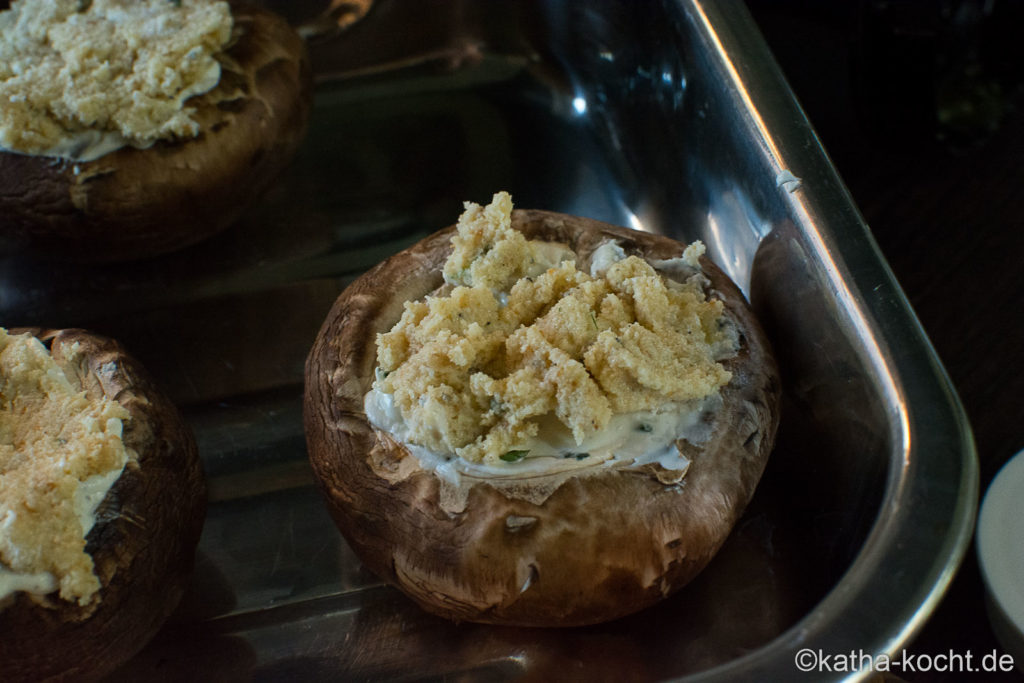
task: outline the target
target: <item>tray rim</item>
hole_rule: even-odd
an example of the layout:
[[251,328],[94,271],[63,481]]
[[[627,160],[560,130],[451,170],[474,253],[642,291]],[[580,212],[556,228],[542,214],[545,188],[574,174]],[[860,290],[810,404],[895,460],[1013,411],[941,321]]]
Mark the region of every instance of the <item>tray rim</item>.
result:
[[[798,622],[760,648],[719,666],[682,677],[689,681],[762,679],[774,673],[799,671],[793,657],[804,649],[819,654],[856,652],[869,654],[875,661],[895,658],[913,639],[937,607],[966,555],[973,533],[979,497],[979,469],[976,448],[967,416],[949,377],[912,308],[779,67],[745,5],[735,0],[672,0],[715,58],[719,74],[728,79],[735,103],[759,138],[759,152],[778,178],[809,176],[815,181],[785,188],[785,199],[798,229],[825,265],[832,291],[853,315],[855,328],[870,342],[864,350],[895,410],[891,440],[899,449],[889,459],[879,515],[862,546],[836,585]],[[911,583],[918,588],[900,605],[873,605],[886,611],[885,615],[865,609],[864,599],[880,589],[879,567],[899,560],[895,551],[903,545],[903,558],[914,558],[909,528],[893,526],[891,519],[921,522],[920,503],[932,496],[911,476],[933,463],[936,453],[945,454],[957,469],[948,528],[940,548],[924,561],[898,564],[921,580]],[[870,616],[879,627],[872,630],[857,625],[859,642],[844,642],[829,631],[842,621],[849,622],[850,615]],[[820,680],[858,680],[874,673],[866,669],[852,672],[815,672]],[[926,421],[931,431],[920,431]]]

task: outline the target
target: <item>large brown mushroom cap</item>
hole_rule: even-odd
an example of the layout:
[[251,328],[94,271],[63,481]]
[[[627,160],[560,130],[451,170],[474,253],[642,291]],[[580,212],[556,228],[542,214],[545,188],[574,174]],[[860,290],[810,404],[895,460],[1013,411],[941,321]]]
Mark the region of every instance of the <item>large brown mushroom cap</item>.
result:
[[[369,424],[362,404],[374,378],[375,336],[398,321],[404,300],[419,298],[438,287],[453,228],[449,227],[387,260],[357,279],[336,299],[307,360],[304,419],[311,462],[336,524],[367,567],[409,595],[425,609],[452,619],[511,625],[566,626],[600,622],[637,611],[660,600],[690,581],[717,552],[752,496],[772,446],[778,421],[779,381],[766,338],[734,283],[705,257],[700,261],[713,295],[720,297],[740,333],[741,347],[736,356],[723,362],[733,378],[721,391],[724,405],[713,415],[711,440],[697,446],[680,439],[676,444],[692,462],[681,483],[662,483],[654,469],[595,468],[561,481],[522,480],[522,495],[480,481],[470,489],[464,509],[446,512],[441,500],[443,487],[433,471],[424,470],[409,450]],[[538,211],[514,211],[511,223],[529,238],[568,243],[584,266],[596,246],[613,238],[627,251],[653,260],[679,257],[684,247],[676,241],[583,218]],[[539,498],[528,493],[547,487]]]
[[49,348],[54,361],[79,382],[89,398],[106,397],[121,404],[129,413],[122,436],[125,446],[137,453],[137,461],[130,461],[99,507],[95,525],[87,538],[86,551],[91,555],[100,584],[100,600],[83,607],[52,595],[41,599],[21,592],[0,613],[0,681],[97,680],[133,656],[154,634],[179,603],[192,570],[194,555],[205,516],[206,498],[205,484],[193,435],[175,407],[158,390],[140,365],[112,340],[74,329],[55,331],[33,331]]
[[123,148],[88,162],[0,152],[0,223],[5,233],[50,256],[81,261],[112,262],[164,253],[200,241],[227,227],[251,204],[289,162],[305,134],[311,103],[311,71],[304,42],[284,19],[259,7],[233,5],[234,42],[221,58],[222,78],[213,90],[188,100],[202,131],[196,139],[160,142],[147,149]]

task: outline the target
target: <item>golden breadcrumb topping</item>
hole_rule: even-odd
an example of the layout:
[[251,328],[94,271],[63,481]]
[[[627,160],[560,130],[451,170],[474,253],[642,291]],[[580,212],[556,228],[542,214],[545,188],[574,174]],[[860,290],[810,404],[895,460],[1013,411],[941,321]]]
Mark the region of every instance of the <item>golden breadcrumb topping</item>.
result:
[[182,105],[187,98],[213,88],[221,77],[215,54],[221,51],[231,38],[232,21],[228,3],[209,0],[15,0],[7,11],[0,12],[0,146],[11,151],[45,155],[66,147],[69,138],[89,131],[112,132],[134,146],[145,147],[160,139],[195,137],[199,131],[191,109]]
[[82,482],[120,472],[129,458],[121,438],[122,423],[129,413],[118,403],[105,399],[91,402],[60,368],[40,341],[29,335],[10,335],[0,328],[0,569],[13,574],[31,575],[45,573],[51,575],[62,599],[87,605],[100,587],[90,556],[85,551],[85,534],[81,495]]
[[[641,257],[625,255],[594,275],[577,269],[573,254],[566,246],[530,241],[511,227],[512,200],[508,193],[498,193],[488,207],[467,203],[452,241],[453,251],[443,268],[447,285],[432,297],[406,303],[403,315],[391,331],[378,335],[378,391],[390,394],[410,430],[411,441],[440,453],[453,453],[470,462],[496,463],[537,433],[540,418],[552,414],[571,431],[577,445],[606,426],[613,414],[643,410],[656,411],[713,394],[732,377],[714,358],[728,336],[720,324],[723,302],[706,298],[699,275],[681,283],[666,279]],[[697,243],[688,247],[685,258],[694,265],[704,246]]]

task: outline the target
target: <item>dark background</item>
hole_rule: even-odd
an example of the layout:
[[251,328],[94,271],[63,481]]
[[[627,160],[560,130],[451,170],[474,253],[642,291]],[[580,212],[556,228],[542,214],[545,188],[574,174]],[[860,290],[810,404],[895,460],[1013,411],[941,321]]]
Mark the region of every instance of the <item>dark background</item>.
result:
[[[816,2],[809,0],[748,0],[748,5],[790,83],[913,306],[954,383],[971,422],[979,456],[982,495],[1001,466],[1024,445],[1024,259],[1024,2],[1005,0],[966,2],[934,0]],[[977,658],[999,647],[985,615],[983,588],[972,546],[951,588],[920,636],[907,649],[914,654],[972,651]],[[963,680],[963,674],[905,675],[908,680]]]

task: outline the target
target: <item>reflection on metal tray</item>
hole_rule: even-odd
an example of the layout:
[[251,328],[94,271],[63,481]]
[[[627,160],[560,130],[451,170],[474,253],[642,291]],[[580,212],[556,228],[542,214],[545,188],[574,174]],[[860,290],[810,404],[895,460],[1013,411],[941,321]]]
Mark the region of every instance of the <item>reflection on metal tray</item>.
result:
[[[309,138],[288,173],[241,223],[203,245],[154,261],[103,268],[47,264],[16,253],[0,253],[0,317],[6,325],[86,326],[119,339],[149,367],[186,413],[197,435],[211,485],[211,503],[192,590],[174,619],[122,673],[123,679],[262,680],[286,679],[655,680],[691,674],[703,680],[776,679],[792,676],[795,651],[893,653],[926,619],[962,556],[973,520],[977,474],[969,429],[948,381],[826,157],[781,78],[743,6],[737,2],[505,2],[378,0],[364,18],[341,33],[310,42],[318,86]],[[497,189],[509,189],[519,206],[575,213],[708,244],[711,254],[748,292],[777,349],[787,392],[778,446],[755,498],[722,552],[692,585],[649,611],[599,627],[550,631],[449,624],[429,616],[363,570],[332,525],[312,481],[305,453],[301,417],[302,369],[306,353],[333,299],[354,276],[393,252],[455,220],[465,199],[483,202]],[[275,6],[297,23],[317,17],[326,1]]]

